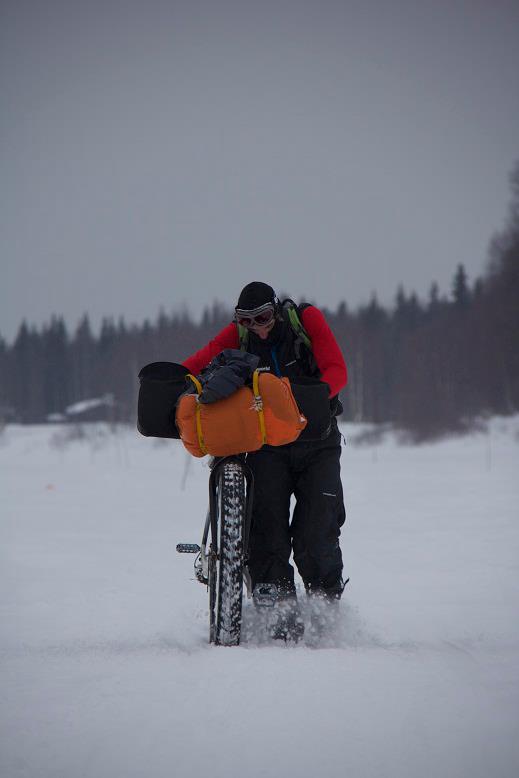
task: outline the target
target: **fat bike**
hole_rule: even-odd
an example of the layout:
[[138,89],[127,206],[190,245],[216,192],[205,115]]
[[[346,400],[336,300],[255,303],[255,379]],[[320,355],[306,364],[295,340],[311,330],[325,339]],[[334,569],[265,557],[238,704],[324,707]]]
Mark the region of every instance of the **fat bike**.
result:
[[209,641],[215,645],[230,646],[239,645],[241,634],[243,589],[245,585],[248,595],[252,595],[250,578],[247,568],[247,553],[251,521],[253,490],[253,475],[245,460],[245,455],[214,458],[210,463],[211,472],[209,480],[209,502],[201,544],[179,543],[176,548],[179,553],[196,553],[194,565],[196,579],[207,587],[209,596]]

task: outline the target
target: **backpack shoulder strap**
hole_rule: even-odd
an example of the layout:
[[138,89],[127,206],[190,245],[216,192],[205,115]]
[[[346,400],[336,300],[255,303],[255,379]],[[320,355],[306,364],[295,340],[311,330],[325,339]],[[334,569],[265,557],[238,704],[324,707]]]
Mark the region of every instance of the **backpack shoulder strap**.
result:
[[303,303],[299,306],[296,305],[292,299],[285,299],[282,304],[283,309],[287,312],[288,318],[291,326],[298,339],[300,339],[309,350],[312,351],[312,343],[300,319],[300,313],[311,304],[307,303]]
[[249,331],[243,325],[237,324],[238,333],[239,341],[239,347],[241,351],[247,351],[248,342],[249,336]]

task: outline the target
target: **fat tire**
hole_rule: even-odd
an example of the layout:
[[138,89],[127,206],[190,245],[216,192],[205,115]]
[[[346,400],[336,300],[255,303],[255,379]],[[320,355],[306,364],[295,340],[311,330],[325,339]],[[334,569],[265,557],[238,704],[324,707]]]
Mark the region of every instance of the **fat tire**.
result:
[[214,626],[212,630],[215,645],[230,646],[239,645],[241,632],[243,584],[243,537],[246,509],[246,481],[242,467],[236,462],[222,464],[217,484],[218,494],[219,553],[215,568],[217,581],[215,586],[216,600]]

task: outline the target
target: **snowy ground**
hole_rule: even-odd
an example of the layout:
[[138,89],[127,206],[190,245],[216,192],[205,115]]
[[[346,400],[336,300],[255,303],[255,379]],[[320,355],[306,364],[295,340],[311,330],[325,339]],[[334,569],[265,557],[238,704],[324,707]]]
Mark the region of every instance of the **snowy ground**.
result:
[[192,579],[192,557],[174,554],[177,541],[199,542],[206,501],[208,469],[200,462],[187,458],[180,445],[144,439],[129,429],[110,436],[103,428],[88,428],[85,439],[67,440],[71,427],[8,427],[0,437],[0,580],[1,659],[0,778],[208,777],[348,776],[352,778],[519,776],[519,419],[493,420],[488,432],[421,447],[398,446],[393,437],[369,446],[353,446],[356,427],[344,427],[348,442],[342,457],[348,520],[341,542],[350,579],[336,632],[318,647],[267,645],[252,639],[237,649],[216,648],[207,645],[206,590]]

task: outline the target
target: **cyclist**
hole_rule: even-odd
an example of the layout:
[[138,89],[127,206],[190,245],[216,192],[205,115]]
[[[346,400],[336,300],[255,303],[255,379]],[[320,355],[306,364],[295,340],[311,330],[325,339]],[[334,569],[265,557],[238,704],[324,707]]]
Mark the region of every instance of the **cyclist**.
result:
[[[289,306],[280,304],[272,286],[255,280],[244,287],[237,302],[234,320],[201,349],[186,359],[183,364],[191,373],[198,374],[224,349],[241,347],[260,358],[259,367],[276,375],[296,379],[302,376],[317,378],[328,385],[330,402],[330,427],[325,439],[305,441],[304,434],[294,443],[278,447],[266,446],[246,456],[254,476],[254,495],[248,566],[254,588],[261,584],[273,584],[277,587],[276,616],[271,631],[272,637],[297,640],[305,630],[297,603],[293,568],[289,562],[291,552],[308,595],[330,604],[340,599],[344,586],[342,575],[343,565],[339,543],[340,527],[346,521],[340,473],[341,440],[335,416],[341,410],[337,395],[347,382],[346,364],[335,338],[321,311],[313,305],[300,306],[297,317],[311,342],[311,349],[305,347],[288,313]],[[297,502],[290,522],[290,501],[293,494]]]

